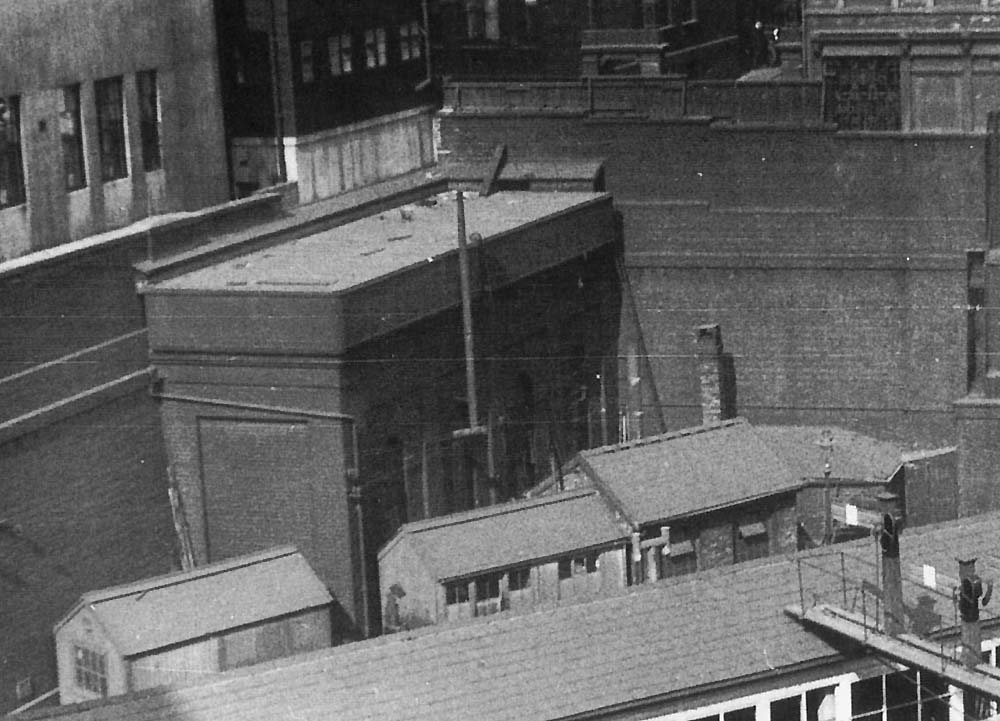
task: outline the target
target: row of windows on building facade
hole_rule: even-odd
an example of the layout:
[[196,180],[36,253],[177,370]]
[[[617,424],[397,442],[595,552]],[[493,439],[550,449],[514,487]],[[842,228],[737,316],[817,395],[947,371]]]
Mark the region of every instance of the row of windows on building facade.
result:
[[[424,31],[416,20],[398,25],[394,34],[390,34],[386,27],[379,27],[366,30],[359,38],[362,42],[357,44],[355,34],[348,32],[329,36],[323,41],[308,39],[298,42],[299,60],[299,80],[304,84],[310,84],[321,78],[325,70],[334,78],[354,73],[361,67],[370,70],[386,67],[395,59],[404,63],[423,58]],[[363,58],[358,51],[363,51]]]
[[[856,721],[946,721],[957,716],[969,721],[983,720],[995,717],[998,711],[998,699],[969,691],[961,691],[950,685],[945,678],[933,672],[892,666],[885,673],[873,675],[848,674],[798,687],[789,687],[738,699],[701,710],[696,709],[659,718],[653,721],[833,721],[838,718],[848,717]],[[995,667],[1000,666],[995,639],[984,644],[983,661]],[[838,685],[846,691],[838,698],[836,692]],[[850,709],[836,707],[849,701]]]
[[[455,580],[445,583],[445,600],[450,617],[462,615],[456,607],[467,607],[474,616],[490,615],[509,608],[512,602],[520,598],[532,600],[534,574],[531,564]],[[630,585],[645,579],[660,579],[691,574],[700,569],[697,548],[697,534],[687,529],[671,527],[669,535],[669,543],[649,549],[641,555],[634,570],[630,564],[626,564],[626,583]],[[566,596],[574,596],[584,589],[576,587],[596,582],[601,571],[600,552],[589,552],[565,556],[556,560],[560,591],[569,591]],[[733,524],[733,562],[743,562],[768,556],[771,550],[766,524],[758,521]]]
[[[101,182],[128,177],[128,144],[123,75],[95,81],[93,87],[96,124],[98,167]],[[0,97],[0,209],[22,204],[26,201],[21,109],[20,96]],[[58,126],[67,191],[80,190],[88,185],[85,139],[83,124],[84,114],[81,101],[81,83],[62,87]],[[160,107],[156,70],[136,72],[140,137],[143,167],[146,172],[162,168],[160,140]]]

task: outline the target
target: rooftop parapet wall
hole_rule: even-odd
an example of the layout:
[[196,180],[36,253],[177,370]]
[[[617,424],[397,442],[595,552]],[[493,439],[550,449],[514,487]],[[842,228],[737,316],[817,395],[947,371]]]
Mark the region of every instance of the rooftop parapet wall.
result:
[[728,119],[738,123],[780,123],[798,125],[817,125],[822,123],[821,83],[809,81],[787,81],[779,83],[741,82],[730,80],[691,80],[681,76],[656,77],[592,77],[581,80],[512,82],[458,82],[445,85],[444,107],[459,113],[565,114],[592,117],[615,115],[657,119]]

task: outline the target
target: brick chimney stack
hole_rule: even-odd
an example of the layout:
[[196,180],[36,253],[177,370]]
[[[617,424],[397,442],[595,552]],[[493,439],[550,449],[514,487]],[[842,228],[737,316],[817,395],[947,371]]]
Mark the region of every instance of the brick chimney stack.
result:
[[700,390],[703,424],[710,424],[736,417],[735,396],[735,374],[730,356],[724,352],[720,326],[716,324],[697,326],[695,340]]

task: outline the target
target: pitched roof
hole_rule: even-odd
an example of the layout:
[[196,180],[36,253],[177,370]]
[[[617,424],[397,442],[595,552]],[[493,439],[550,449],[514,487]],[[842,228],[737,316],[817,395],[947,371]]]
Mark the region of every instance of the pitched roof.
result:
[[331,603],[333,598],[302,555],[294,547],[281,547],[267,551],[200,567],[192,571],[172,574],[84,594],[79,603],[56,627],[56,632],[85,606],[94,614],[121,654],[129,656],[278,616]]
[[724,422],[661,435],[635,442],[580,452],[579,456],[601,487],[618,501],[629,520],[640,524],[684,516],[698,512],[792,490],[801,485],[801,480],[744,419]]
[[[25,714],[26,718],[55,717],[97,721],[142,718],[146,721],[206,721],[226,717],[249,721],[283,718],[349,721],[376,718],[428,721],[472,715],[483,721],[543,721],[687,693],[707,685],[730,684],[736,691],[747,678],[781,674],[805,663],[840,659],[837,648],[788,617],[782,609],[800,600],[799,576],[803,577],[805,599],[840,600],[843,590],[839,573],[843,557],[854,594],[862,581],[877,581],[870,538],[856,542],[721,568],[642,587],[618,597],[546,609],[526,614],[497,614],[465,624],[437,626],[280,660],[226,675],[224,679],[176,689],[160,689],[84,705]],[[900,549],[904,560],[950,570],[956,556],[976,555],[994,564],[1000,553],[1000,513],[903,532]],[[950,591],[937,593],[908,584],[907,589],[928,598],[932,612],[951,624],[954,614]],[[981,562],[980,574],[994,578],[998,569]],[[987,606],[983,617],[997,618]]]
[[397,542],[411,542],[434,577],[439,580],[460,577],[607,544],[627,537],[628,530],[617,522],[605,503],[592,490],[568,492],[526,500],[521,500],[407,524],[401,527],[396,537],[380,553],[381,558]]
[[864,481],[887,481],[903,462],[903,450],[899,445],[837,427],[801,426],[754,425],[754,430],[799,478],[822,478],[828,452],[819,442],[825,433],[833,440],[830,455],[831,477]]
[[828,452],[818,443],[825,432],[833,438],[831,466],[833,477],[864,482],[885,482],[902,463],[901,447],[844,429],[807,426],[755,426],[739,418],[715,424],[699,426],[626,443],[580,452],[580,465],[600,488],[618,501],[629,519],[640,524],[680,517],[797,489],[808,479],[822,478]]

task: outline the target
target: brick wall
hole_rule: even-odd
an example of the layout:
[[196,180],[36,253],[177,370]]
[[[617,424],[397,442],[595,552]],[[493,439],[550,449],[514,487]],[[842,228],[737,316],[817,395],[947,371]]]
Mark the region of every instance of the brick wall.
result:
[[695,123],[663,123],[501,114],[486,117],[457,113],[442,116],[442,140],[451,161],[486,157],[498,142],[507,143],[510,161],[526,157],[605,158],[606,183],[624,217],[627,263],[638,313],[668,429],[699,422],[698,381],[690,334],[694,326],[718,322],[735,361],[738,412],[759,423],[834,423],[912,444],[942,446],[955,437],[950,402],[965,392],[965,250],[983,244],[982,137],[856,136],[817,130],[736,130]]
[[83,592],[170,571],[176,554],[163,474],[164,462],[158,413],[145,388],[96,408],[0,446],[0,497],[4,498],[1,516],[16,532],[0,532],[0,708],[0,713],[17,706],[14,692],[17,681],[31,676],[37,694],[56,686],[53,626],[72,606]]

